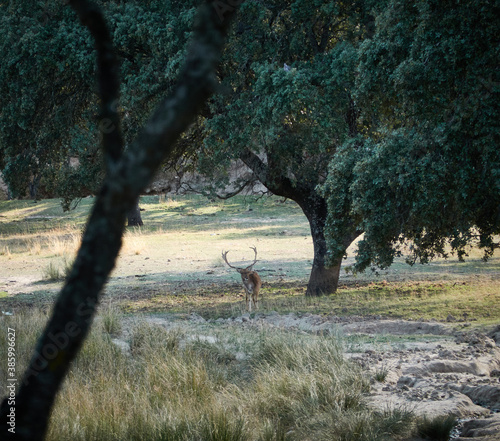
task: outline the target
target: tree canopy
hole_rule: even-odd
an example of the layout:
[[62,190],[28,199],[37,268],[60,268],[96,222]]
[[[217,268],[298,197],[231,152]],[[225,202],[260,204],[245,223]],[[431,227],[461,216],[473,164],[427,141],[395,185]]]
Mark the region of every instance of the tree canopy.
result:
[[468,244],[475,243],[484,248],[487,258],[497,246],[493,236],[500,232],[500,150],[499,73],[500,37],[498,33],[500,6],[499,2],[481,1],[466,2],[408,1],[399,0],[379,4],[376,16],[376,32],[373,37],[362,42],[357,51],[355,98],[367,134],[344,143],[330,164],[328,181],[323,187],[330,208],[329,241],[335,247],[338,228],[335,219],[339,189],[349,189],[345,194],[365,236],[359,245],[356,268],[361,270],[373,264],[382,267],[389,266],[405,245],[410,247],[409,262],[426,262],[438,255],[448,255],[447,242],[461,259],[466,253]]
[[[39,189],[42,194],[55,194],[64,196],[66,207],[73,198],[97,193],[103,178],[103,159],[98,145],[99,134],[110,129],[109,122],[97,120],[99,101],[95,83],[95,52],[91,38],[84,28],[73,26],[74,16],[62,3],[28,2],[15,0],[0,4],[0,28],[2,32],[0,75],[0,168],[13,197],[24,196],[29,187],[33,198]],[[121,115],[125,141],[129,144],[163,93],[172,89],[181,64],[198,2],[153,1],[111,2],[98,1],[97,4],[106,4],[105,12],[116,52],[121,61],[120,72],[122,83],[120,89],[122,98],[117,109]],[[69,158],[78,159],[78,166],[70,162]]]

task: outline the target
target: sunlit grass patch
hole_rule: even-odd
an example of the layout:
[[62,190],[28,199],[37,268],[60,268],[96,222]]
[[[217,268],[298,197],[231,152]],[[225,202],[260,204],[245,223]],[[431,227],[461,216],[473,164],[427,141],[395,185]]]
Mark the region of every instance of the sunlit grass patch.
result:
[[[497,281],[485,281],[480,283],[452,282],[371,283],[363,286],[343,287],[336,294],[320,297],[305,297],[305,286],[296,283],[266,282],[261,289],[259,303],[259,312],[275,311],[283,314],[294,313],[301,314],[308,313],[344,316],[362,316],[410,320],[429,320],[448,321],[453,323],[472,322],[478,325],[498,322],[500,318],[500,292]],[[189,286],[180,292],[167,290],[158,295],[138,297],[126,301],[126,307],[131,311],[145,311],[196,312],[207,318],[212,318],[237,316],[246,313],[245,308],[243,288],[236,282],[232,284]]]
[[147,251],[147,247],[146,242],[144,238],[144,233],[140,227],[135,227],[132,229],[128,229],[124,235],[122,248],[120,252],[122,254],[138,255],[142,254]]

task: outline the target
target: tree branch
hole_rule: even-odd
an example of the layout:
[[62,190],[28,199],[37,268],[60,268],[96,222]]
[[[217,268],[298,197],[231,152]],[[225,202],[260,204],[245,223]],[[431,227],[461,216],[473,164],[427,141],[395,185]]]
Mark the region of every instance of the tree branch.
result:
[[[72,361],[78,352],[89,330],[99,299],[99,295],[113,267],[120,248],[126,215],[161,163],[173,150],[174,142],[194,118],[198,109],[214,88],[214,70],[222,49],[230,18],[234,15],[236,9],[232,7],[224,11],[224,16],[211,5],[205,4],[199,11],[193,40],[177,86],[172,95],[161,104],[137,139],[125,153],[118,155],[114,141],[108,154],[115,165],[107,169],[107,174],[88,221],[75,263],[55,304],[52,316],[39,340],[16,397],[16,434],[8,433],[7,416],[10,410],[5,398],[0,413],[0,430],[5,439],[28,441],[42,440],[47,429],[50,412],[57,393]],[[96,24],[98,9],[85,1],[72,1],[78,11],[93,17],[90,23]],[[106,53],[109,48],[106,35],[96,31],[94,36],[98,50]],[[100,74],[101,91],[106,88],[107,73],[103,78]],[[101,102],[106,103],[115,95],[110,92]]]
[[119,64],[114,51],[111,37],[102,14],[98,7],[94,4],[85,0],[70,0],[69,3],[78,15],[82,24],[88,28],[95,41],[97,56],[99,94],[101,101],[101,108],[98,126],[102,136],[102,147],[104,151],[105,163],[109,172],[121,157],[124,144],[118,112],[119,89],[120,85],[119,76]]
[[252,170],[258,180],[273,194],[291,199],[296,201],[304,196],[298,187],[294,187],[291,181],[288,177],[282,175],[280,167],[273,167],[265,163],[253,152],[249,149],[246,149],[240,154],[240,158],[244,164]]

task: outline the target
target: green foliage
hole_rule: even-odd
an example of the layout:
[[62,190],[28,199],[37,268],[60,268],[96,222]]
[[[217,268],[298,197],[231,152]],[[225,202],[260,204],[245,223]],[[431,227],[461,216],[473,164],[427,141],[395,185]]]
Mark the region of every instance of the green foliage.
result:
[[[317,10],[304,2],[281,1],[267,6],[260,2],[248,1],[243,4],[241,18],[227,47],[221,75],[223,90],[228,92],[213,99],[211,114],[204,123],[205,134],[204,148],[200,155],[200,171],[209,174],[213,169],[212,178],[222,177],[223,184],[227,183],[224,171],[231,160],[237,159],[248,149],[264,158],[273,175],[265,185],[277,188],[284,179],[290,180],[296,188],[312,189],[325,178],[328,161],[337,146],[344,140],[349,129],[345,116],[351,104],[348,85],[354,78],[354,66],[357,55],[352,46],[353,28],[345,24],[349,20],[357,22],[358,15],[355,9],[340,5],[336,2],[321,2]],[[285,63],[291,67],[288,71],[283,68]]]
[[467,244],[476,243],[485,249],[485,258],[489,257],[495,248],[492,237],[500,232],[500,171],[498,85],[498,7],[486,1],[462,2],[444,2],[394,0],[379,6],[375,36],[360,43],[354,96],[361,112],[360,120],[367,129],[363,140],[357,143],[349,140],[332,160],[327,184],[322,188],[330,207],[329,236],[332,254],[338,247],[339,220],[334,217],[339,211],[339,197],[350,205],[350,212],[366,234],[360,243],[356,269],[361,271],[371,265],[387,268],[406,245],[410,247],[409,263],[426,262],[439,255],[447,256],[447,245],[462,258],[467,252]]
[[[95,91],[95,56],[92,40],[88,31],[77,23],[77,19],[69,7],[61,3],[46,4],[40,1],[26,2],[12,1],[0,5],[0,30],[2,34],[0,76],[0,168],[13,197],[24,196],[29,186],[30,197],[47,194],[64,196],[64,208],[69,208],[71,200],[96,192],[103,177],[101,153],[98,148],[99,138],[99,125],[96,119],[98,100]],[[183,2],[182,8],[175,2],[116,2],[103,2],[117,52],[121,59],[122,98],[119,104],[126,141],[130,142],[163,93],[172,87],[172,79],[177,75],[194,14],[194,2]],[[70,163],[70,158],[76,158],[77,162]]]
[[[500,48],[498,33],[500,10],[497,4],[484,0],[470,2],[418,0],[361,1],[350,3],[331,1],[277,0],[266,2],[246,0],[233,30],[218,72],[221,93],[211,100],[189,132],[178,142],[196,158],[198,171],[211,178],[209,194],[221,193],[229,185],[229,166],[253,152],[265,166],[264,171],[254,166],[233,185],[258,179],[276,194],[302,201],[321,200],[329,207],[325,226],[329,263],[339,262],[354,235],[365,231],[354,270],[390,266],[394,258],[410,248],[409,263],[423,262],[448,253],[448,245],[462,259],[471,243],[480,245],[488,258],[496,247],[493,236],[500,232],[499,72],[497,68]],[[29,186],[31,194],[61,194],[65,210],[74,199],[96,192],[102,177],[102,158],[98,149],[99,125],[95,119],[98,103],[94,92],[95,62],[90,36],[63,5],[13,1],[0,5],[0,30],[2,34],[0,73],[0,168],[13,196],[23,195]],[[119,106],[126,140],[130,141],[162,94],[173,88],[189,35],[197,2],[154,1],[103,2],[121,64],[122,96]]]

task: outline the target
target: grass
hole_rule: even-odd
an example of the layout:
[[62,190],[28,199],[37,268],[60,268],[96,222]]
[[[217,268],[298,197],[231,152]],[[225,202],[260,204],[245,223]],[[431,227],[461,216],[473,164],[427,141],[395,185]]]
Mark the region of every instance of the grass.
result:
[[[261,312],[275,311],[282,314],[292,313],[303,314],[310,313],[327,315],[377,317],[410,320],[432,320],[445,321],[453,316],[455,323],[466,322],[481,325],[497,324],[500,317],[500,291],[497,281],[486,281],[481,283],[461,282],[410,282],[372,283],[361,286],[344,286],[333,296],[317,298],[308,298],[304,297],[305,287],[292,283],[267,282],[261,290],[262,297],[259,303]],[[195,311],[205,318],[229,317],[244,314],[243,290],[238,283],[220,286],[192,285],[177,288],[174,295],[167,292],[153,293],[149,296],[131,297],[122,304],[129,312],[146,311],[155,312],[166,311],[178,313]],[[143,293],[149,289],[145,285]]]
[[[355,276],[342,272],[339,291],[336,295],[317,299],[304,298],[305,286],[310,269],[313,252],[307,221],[295,203],[277,198],[254,200],[250,198],[238,197],[228,201],[212,203],[201,197],[164,197],[153,196],[141,198],[145,227],[128,229],[116,267],[106,289],[107,299],[131,312],[196,312],[207,318],[228,317],[244,313],[243,293],[237,273],[228,269],[220,258],[221,250],[230,250],[236,266],[254,258],[249,246],[256,246],[259,253],[256,268],[263,280],[261,311],[329,314],[347,316],[379,316],[389,318],[468,321],[478,325],[497,324],[500,317],[500,257],[494,256],[489,262],[481,262],[479,253],[474,251],[464,264],[452,259],[436,261],[427,266],[407,266],[400,260],[378,277],[370,273]],[[27,280],[21,290],[11,290],[10,280],[0,278],[0,290],[14,293],[1,300],[12,310],[27,305],[51,304],[79,244],[84,223],[92,202],[91,198],[82,201],[75,211],[63,213],[58,200],[49,200],[36,203],[29,201],[0,201],[0,255],[9,278]],[[353,261],[353,252],[350,248],[345,266]],[[38,281],[45,281],[42,290]]]
[[71,270],[73,263],[74,259],[64,255],[62,260],[58,259],[58,263],[52,260],[42,269],[42,276],[44,280],[51,282],[64,280],[69,274]]
[[[366,407],[363,400],[371,384],[359,369],[344,359],[341,348],[357,351],[363,337],[348,337],[343,342],[332,336],[221,327],[213,323],[199,329],[176,328],[168,330],[136,316],[151,313],[199,314],[206,318],[234,317],[245,313],[243,291],[239,275],[225,266],[220,257],[222,250],[231,250],[232,262],[239,266],[254,258],[249,246],[257,246],[259,260],[255,267],[264,281],[259,312],[331,315],[451,321],[458,326],[472,323],[480,327],[500,323],[500,258],[496,255],[485,263],[475,251],[464,264],[454,260],[438,260],[427,266],[408,267],[401,259],[379,276],[342,273],[338,292],[330,297],[308,298],[304,296],[313,253],[308,223],[296,204],[276,198],[255,200],[241,197],[213,204],[200,197],[142,197],[144,227],[128,229],[115,270],[107,284],[98,318],[58,397],[51,422],[49,440],[256,440],[260,441],[303,440],[379,441],[414,436],[446,437],[447,421],[419,421],[402,409],[378,414]],[[58,292],[78,246],[92,199],[84,199],[75,211],[63,213],[57,200],[41,201],[0,201],[0,307],[14,316],[0,316],[0,328],[17,328],[17,372],[24,371],[38,334],[43,327],[48,310]],[[370,344],[383,346],[396,336],[377,336]],[[388,373],[383,369],[375,372],[374,381],[384,382]],[[5,387],[5,367],[0,365],[0,389]],[[352,247],[345,263],[353,262]],[[0,351],[4,351],[5,339],[0,339]]]
[[417,432],[419,436],[426,440],[439,441],[447,441],[450,439],[451,433],[455,426],[457,425],[458,421],[456,417],[452,415],[446,416],[438,416],[434,418],[423,418],[417,422]]
[[[47,440],[211,440],[218,441],[283,440],[376,441],[409,434],[415,430],[414,417],[408,412],[375,413],[364,405],[364,395],[369,389],[369,381],[357,366],[343,358],[340,342],[335,338],[293,334],[286,332],[256,332],[241,330],[231,333],[215,327],[175,329],[169,330],[144,320],[136,320],[134,325],[108,328],[109,308],[105,307],[96,319],[92,330],[71,370],[57,399],[51,419]],[[17,316],[0,317],[0,329],[16,328],[17,369],[21,371],[26,366],[35,337],[42,329],[47,316],[39,311],[28,311]],[[129,342],[130,351],[123,351],[113,343],[110,330],[122,329],[121,337]],[[0,366],[0,387],[5,387],[5,366]],[[212,339],[202,338],[200,331],[213,333]],[[6,340],[0,339],[0,350],[5,351]],[[128,319],[111,311],[120,322]],[[245,358],[237,355],[245,352]]]

